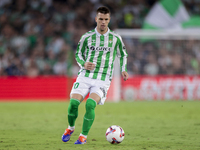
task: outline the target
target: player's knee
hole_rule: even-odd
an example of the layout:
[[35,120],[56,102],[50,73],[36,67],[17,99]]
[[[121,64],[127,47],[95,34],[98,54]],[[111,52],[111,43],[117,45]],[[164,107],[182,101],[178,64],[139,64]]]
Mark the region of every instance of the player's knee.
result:
[[75,99],[80,101],[84,98],[83,97],[81,94],[77,94],[75,93],[70,95],[71,99]]
[[70,111],[77,110],[80,103],[79,101],[74,99],[70,99],[70,103],[68,109]]
[[91,110],[95,109],[96,105],[96,101],[94,101],[94,100],[89,98],[86,103],[86,107],[85,105],[86,109],[87,110]]

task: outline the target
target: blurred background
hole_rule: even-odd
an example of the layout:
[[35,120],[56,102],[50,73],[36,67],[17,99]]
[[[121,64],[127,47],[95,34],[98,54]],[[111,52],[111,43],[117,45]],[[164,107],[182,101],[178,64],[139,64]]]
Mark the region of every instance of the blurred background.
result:
[[[118,101],[122,99],[134,100],[143,99],[200,99],[200,76],[200,36],[200,20],[199,16],[200,12],[200,0],[98,0],[84,0],[80,1],[76,0],[0,0],[0,94],[0,99],[25,99],[29,98],[50,99],[67,99],[73,82],[78,73],[79,69],[74,57],[78,41],[83,34],[96,26],[95,20],[96,10],[99,6],[107,6],[111,11],[111,21],[109,25],[110,29],[119,33],[122,37],[126,46],[129,55],[128,60],[128,72],[130,75],[130,80],[125,83],[117,78],[121,82],[114,82],[108,94],[109,99]],[[143,31],[151,31],[149,36],[142,34]],[[121,94],[116,97],[114,96],[117,91]],[[114,85],[117,85],[118,89],[114,89]],[[159,35],[164,32],[166,35]],[[148,96],[148,91],[152,92]]]

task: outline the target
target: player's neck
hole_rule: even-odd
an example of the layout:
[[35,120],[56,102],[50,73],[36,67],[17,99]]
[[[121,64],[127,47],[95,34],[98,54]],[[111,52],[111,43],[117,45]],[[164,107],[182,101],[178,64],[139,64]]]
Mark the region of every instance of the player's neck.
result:
[[97,28],[97,30],[101,35],[105,34],[108,30],[108,27],[106,30],[102,30],[102,31]]

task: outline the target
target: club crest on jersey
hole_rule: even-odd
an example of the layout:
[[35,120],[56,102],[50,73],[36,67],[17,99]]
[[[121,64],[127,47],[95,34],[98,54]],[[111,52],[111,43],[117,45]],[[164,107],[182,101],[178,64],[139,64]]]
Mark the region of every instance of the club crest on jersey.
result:
[[89,49],[93,51],[110,51],[112,49],[109,47],[100,47],[90,46]]

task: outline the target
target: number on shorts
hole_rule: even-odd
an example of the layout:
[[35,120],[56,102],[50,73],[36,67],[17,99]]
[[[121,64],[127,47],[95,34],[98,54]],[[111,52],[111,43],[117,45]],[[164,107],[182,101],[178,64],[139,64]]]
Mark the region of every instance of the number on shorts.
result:
[[77,83],[74,84],[74,89],[77,89],[79,85],[78,81]]

